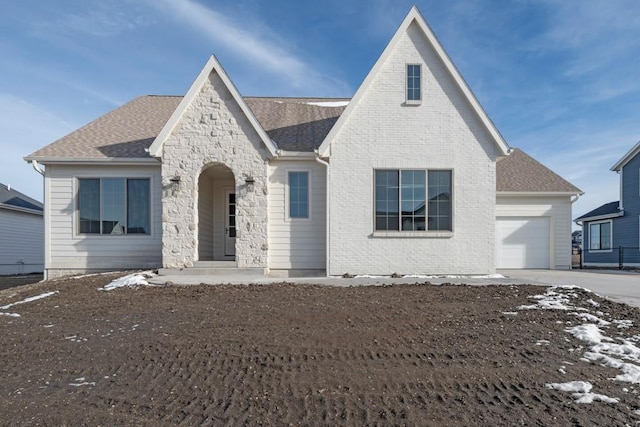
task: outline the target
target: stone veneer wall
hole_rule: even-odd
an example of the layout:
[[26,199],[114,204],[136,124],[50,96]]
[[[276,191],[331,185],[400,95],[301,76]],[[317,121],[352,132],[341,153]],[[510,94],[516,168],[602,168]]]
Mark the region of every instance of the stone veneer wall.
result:
[[[236,258],[238,267],[267,267],[268,257],[267,218],[267,164],[268,152],[262,141],[222,81],[216,73],[212,73],[164,145],[162,156],[162,180],[164,188],[162,200],[163,213],[162,217],[163,235],[162,255],[164,268],[175,268],[190,267],[198,258],[198,182],[201,172],[213,164],[223,164],[233,171],[236,188]],[[255,180],[253,192],[248,189],[245,180],[250,177]],[[177,176],[181,177],[178,186],[170,185],[170,179]]]

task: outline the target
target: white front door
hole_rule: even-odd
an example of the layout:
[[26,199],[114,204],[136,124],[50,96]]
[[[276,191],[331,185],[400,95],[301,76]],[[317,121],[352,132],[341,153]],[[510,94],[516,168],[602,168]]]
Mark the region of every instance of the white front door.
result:
[[225,205],[226,203],[225,218],[225,256],[235,256],[236,227],[236,208],[235,191],[227,191]]

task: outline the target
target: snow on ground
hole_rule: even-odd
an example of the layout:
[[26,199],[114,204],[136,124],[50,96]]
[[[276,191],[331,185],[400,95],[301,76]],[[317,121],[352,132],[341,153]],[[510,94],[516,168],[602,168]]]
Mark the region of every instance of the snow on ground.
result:
[[[566,332],[587,345],[586,350],[581,347],[575,350],[584,352],[580,360],[590,363],[597,363],[603,366],[620,370],[622,372],[610,380],[640,384],[640,348],[634,344],[640,340],[640,335],[625,339],[618,337],[612,338],[607,335],[607,330],[616,330],[630,327],[633,322],[625,319],[613,319],[609,321],[600,318],[606,314],[598,310],[588,314],[590,310],[597,310],[600,304],[591,299],[587,301],[589,308],[578,307],[571,304],[571,299],[578,297],[571,287],[559,287],[555,286],[549,288],[544,294],[531,297],[537,303],[530,305],[523,305],[517,308],[524,310],[544,309],[549,310],[577,310],[570,313],[584,323],[564,329]],[[592,403],[597,400],[607,403],[618,403],[619,399],[612,398],[601,394],[591,393],[592,386],[589,382],[581,381],[573,381],[564,383],[548,383],[545,387],[560,391],[571,392],[577,403]],[[559,372],[566,374],[563,365]]]
[[[355,278],[385,279],[394,278],[407,278],[430,279],[440,279],[444,278],[455,279],[465,278],[476,279],[499,279],[506,278],[500,274],[478,275],[471,276],[459,275],[432,275],[414,274],[402,275],[397,277],[386,275],[369,275],[365,274],[363,275],[354,275]],[[333,276],[336,277],[342,277],[340,276]]]
[[59,292],[57,291],[50,291],[52,292],[48,292],[35,296],[26,298],[26,299],[12,303],[2,306],[0,306],[0,310],[6,310],[14,306],[30,302],[44,298],[48,297],[57,293]]
[[590,383],[582,381],[570,381],[572,382],[560,383],[547,383],[545,387],[566,392],[573,392],[572,395],[576,400],[577,403],[592,403],[597,400],[599,400],[608,403],[618,403],[619,399],[609,397],[605,395],[593,393],[589,392],[594,387]]
[[153,273],[150,271],[146,271],[144,272],[136,273],[125,276],[119,278],[114,280],[110,283],[101,288],[98,288],[98,290],[110,291],[119,288],[125,287],[134,288],[142,286],[151,286],[146,279],[153,277]]

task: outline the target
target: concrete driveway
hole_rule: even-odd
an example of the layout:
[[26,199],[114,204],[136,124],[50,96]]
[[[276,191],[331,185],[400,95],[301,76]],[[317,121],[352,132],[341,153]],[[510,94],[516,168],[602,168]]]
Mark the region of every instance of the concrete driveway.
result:
[[226,283],[231,284],[244,284],[248,283],[261,284],[276,283],[285,281],[294,283],[321,284],[335,286],[383,285],[387,284],[412,283],[428,281],[435,284],[449,283],[464,283],[472,285],[503,284],[573,285],[585,288],[614,301],[628,304],[640,308],[640,273],[612,270],[500,270],[496,272],[503,276],[499,278],[483,276],[451,276],[425,279],[421,278],[359,277],[348,279],[335,277],[297,278],[275,278],[258,275],[251,277],[228,275],[192,275],[158,276],[148,280],[152,283],[159,284],[169,282],[181,285],[214,284]]
[[585,288],[614,301],[628,304],[640,308],[640,273],[613,270],[501,270],[497,272],[506,277],[495,282],[522,283],[549,285],[573,285]]

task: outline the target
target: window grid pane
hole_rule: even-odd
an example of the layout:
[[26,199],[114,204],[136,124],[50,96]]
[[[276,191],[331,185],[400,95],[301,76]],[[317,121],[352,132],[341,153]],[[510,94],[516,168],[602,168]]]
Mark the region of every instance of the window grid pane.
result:
[[399,231],[399,172],[396,170],[375,170],[376,191],[375,195],[376,203],[376,213],[375,230],[390,230]]
[[401,204],[402,208],[402,231],[425,231],[425,170],[403,170],[401,173],[401,184],[402,190],[401,194],[402,200]]
[[415,100],[419,101],[421,98],[420,87],[421,89],[421,69],[420,65],[407,65],[407,100]]
[[79,219],[79,233],[86,234],[100,234],[100,179],[79,179],[78,201]]
[[150,234],[150,214],[149,179],[127,179],[127,234]]
[[451,210],[451,171],[428,171],[428,195],[429,199],[428,214],[428,229],[433,230],[452,231]]
[[309,218],[309,179],[308,172],[289,172],[289,218]]

